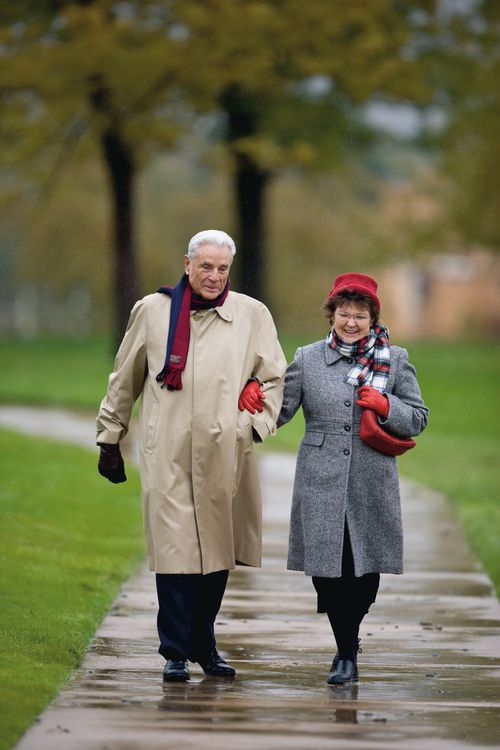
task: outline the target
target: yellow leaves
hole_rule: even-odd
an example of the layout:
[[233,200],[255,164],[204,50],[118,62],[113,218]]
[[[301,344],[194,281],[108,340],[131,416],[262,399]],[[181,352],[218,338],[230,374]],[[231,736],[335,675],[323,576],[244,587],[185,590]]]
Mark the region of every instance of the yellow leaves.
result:
[[235,141],[231,145],[231,152],[235,156],[237,161],[247,160],[265,169],[273,170],[283,163],[283,156],[282,151],[278,145],[274,143],[271,138],[257,135],[253,137],[241,138]]
[[289,162],[304,166],[307,166],[311,164],[317,159],[318,155],[316,151],[311,144],[305,141],[296,141],[289,149]]
[[311,163],[317,155],[311,145],[304,141],[296,141],[288,146],[279,145],[273,137],[262,135],[256,135],[251,137],[241,138],[232,142],[230,149],[232,156],[233,168],[243,161],[248,161],[266,170],[275,171],[291,163],[305,166]]
[[[387,89],[394,95],[403,96],[406,86],[416,91],[408,74],[410,65],[402,62],[397,51],[408,32],[401,12],[385,0],[309,0],[184,0],[131,2],[120,4],[107,0],[94,0],[89,3],[64,3],[43,35],[38,27],[38,44],[34,24],[27,36],[29,42],[18,50],[8,72],[13,86],[34,87],[62,113],[66,107],[73,111],[76,101],[91,100],[97,79],[107,92],[107,114],[91,112],[92,122],[101,130],[107,117],[119,122],[149,114],[151,120],[170,92],[181,89],[184,97],[201,109],[215,109],[222,93],[233,84],[266,105],[266,101],[285,94],[288,86],[312,76],[331,76],[338,90],[356,102],[365,100],[374,90]],[[280,161],[267,147],[258,146],[266,163]]]
[[[44,104],[44,115],[58,127],[84,115],[97,141],[106,127],[114,127],[136,152],[137,160],[154,146],[170,147],[184,128],[190,128],[196,113],[229,113],[225,93],[233,88],[242,92],[242,99],[252,101],[251,127],[227,138],[233,159],[249,159],[272,171],[292,162],[307,166],[318,160],[318,133],[335,141],[339,118],[333,114],[306,119],[317,100],[362,102],[379,90],[397,97],[423,95],[418,73],[409,61],[400,59],[399,50],[409,32],[402,6],[387,0],[188,0],[128,0],[122,4],[108,0],[94,0],[88,3],[61,2],[44,31],[36,20],[27,19],[22,37],[9,43],[14,51],[3,67],[12,89],[29,91]],[[331,91],[309,98],[303,82],[314,77],[332,81]],[[273,116],[273,110],[286,101],[283,116]],[[3,39],[10,29],[0,29]]]

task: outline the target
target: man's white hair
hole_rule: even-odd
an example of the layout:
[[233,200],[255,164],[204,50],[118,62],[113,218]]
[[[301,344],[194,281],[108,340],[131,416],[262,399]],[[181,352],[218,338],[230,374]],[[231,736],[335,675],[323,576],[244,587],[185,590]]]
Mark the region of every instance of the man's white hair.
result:
[[197,254],[199,247],[204,244],[213,244],[219,246],[227,246],[231,253],[231,260],[233,259],[236,252],[235,244],[232,238],[226,233],[220,230],[214,230],[203,230],[194,235],[189,241],[187,254],[189,259],[192,260]]

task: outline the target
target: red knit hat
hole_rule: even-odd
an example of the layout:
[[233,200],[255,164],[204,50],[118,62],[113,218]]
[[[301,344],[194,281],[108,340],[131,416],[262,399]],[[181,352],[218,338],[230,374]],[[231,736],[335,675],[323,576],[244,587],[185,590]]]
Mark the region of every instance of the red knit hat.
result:
[[353,272],[340,275],[335,278],[333,287],[329,293],[328,298],[332,297],[340,292],[347,290],[364,294],[368,296],[375,301],[378,309],[380,309],[380,302],[377,293],[377,282],[370,276],[358,273]]

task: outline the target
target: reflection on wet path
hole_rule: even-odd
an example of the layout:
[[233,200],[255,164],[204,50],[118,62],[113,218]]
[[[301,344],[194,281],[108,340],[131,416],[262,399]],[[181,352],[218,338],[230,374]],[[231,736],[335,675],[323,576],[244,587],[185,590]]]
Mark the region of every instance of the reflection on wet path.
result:
[[18,745],[18,750],[119,750],[172,748],[218,750],[222,746],[242,750],[321,750],[328,748],[373,750],[427,748],[446,750],[500,746],[500,608],[488,580],[467,548],[451,511],[439,495],[405,482],[406,575],[383,577],[379,599],[362,626],[359,685],[328,687],[326,678],[335,648],[326,617],[315,614],[315,599],[309,578],[285,570],[288,517],[294,466],[292,457],[260,454],[265,498],[264,568],[233,571],[218,622],[218,647],[239,672],[233,681],[206,677],[195,664],[189,684],[164,684],[161,678],[163,659],[157,654],[156,599],[153,574],[143,571],[127,583],[98,632],[79,671]]

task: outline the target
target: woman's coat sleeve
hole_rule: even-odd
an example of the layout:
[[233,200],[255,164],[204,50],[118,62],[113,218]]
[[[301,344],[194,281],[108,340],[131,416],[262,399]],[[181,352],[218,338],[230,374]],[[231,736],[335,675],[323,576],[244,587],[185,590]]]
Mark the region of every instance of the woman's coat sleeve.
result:
[[417,381],[415,368],[409,363],[407,350],[402,349],[398,362],[398,368],[392,393],[387,393],[390,405],[389,416],[385,421],[379,420],[389,431],[405,438],[419,435],[426,427],[428,414],[428,410],[422,399],[420,389]]
[[294,359],[290,364],[287,369],[285,377],[285,388],[282,408],[278,419],[277,426],[280,427],[291,420],[301,405],[302,401],[302,350],[298,347]]

